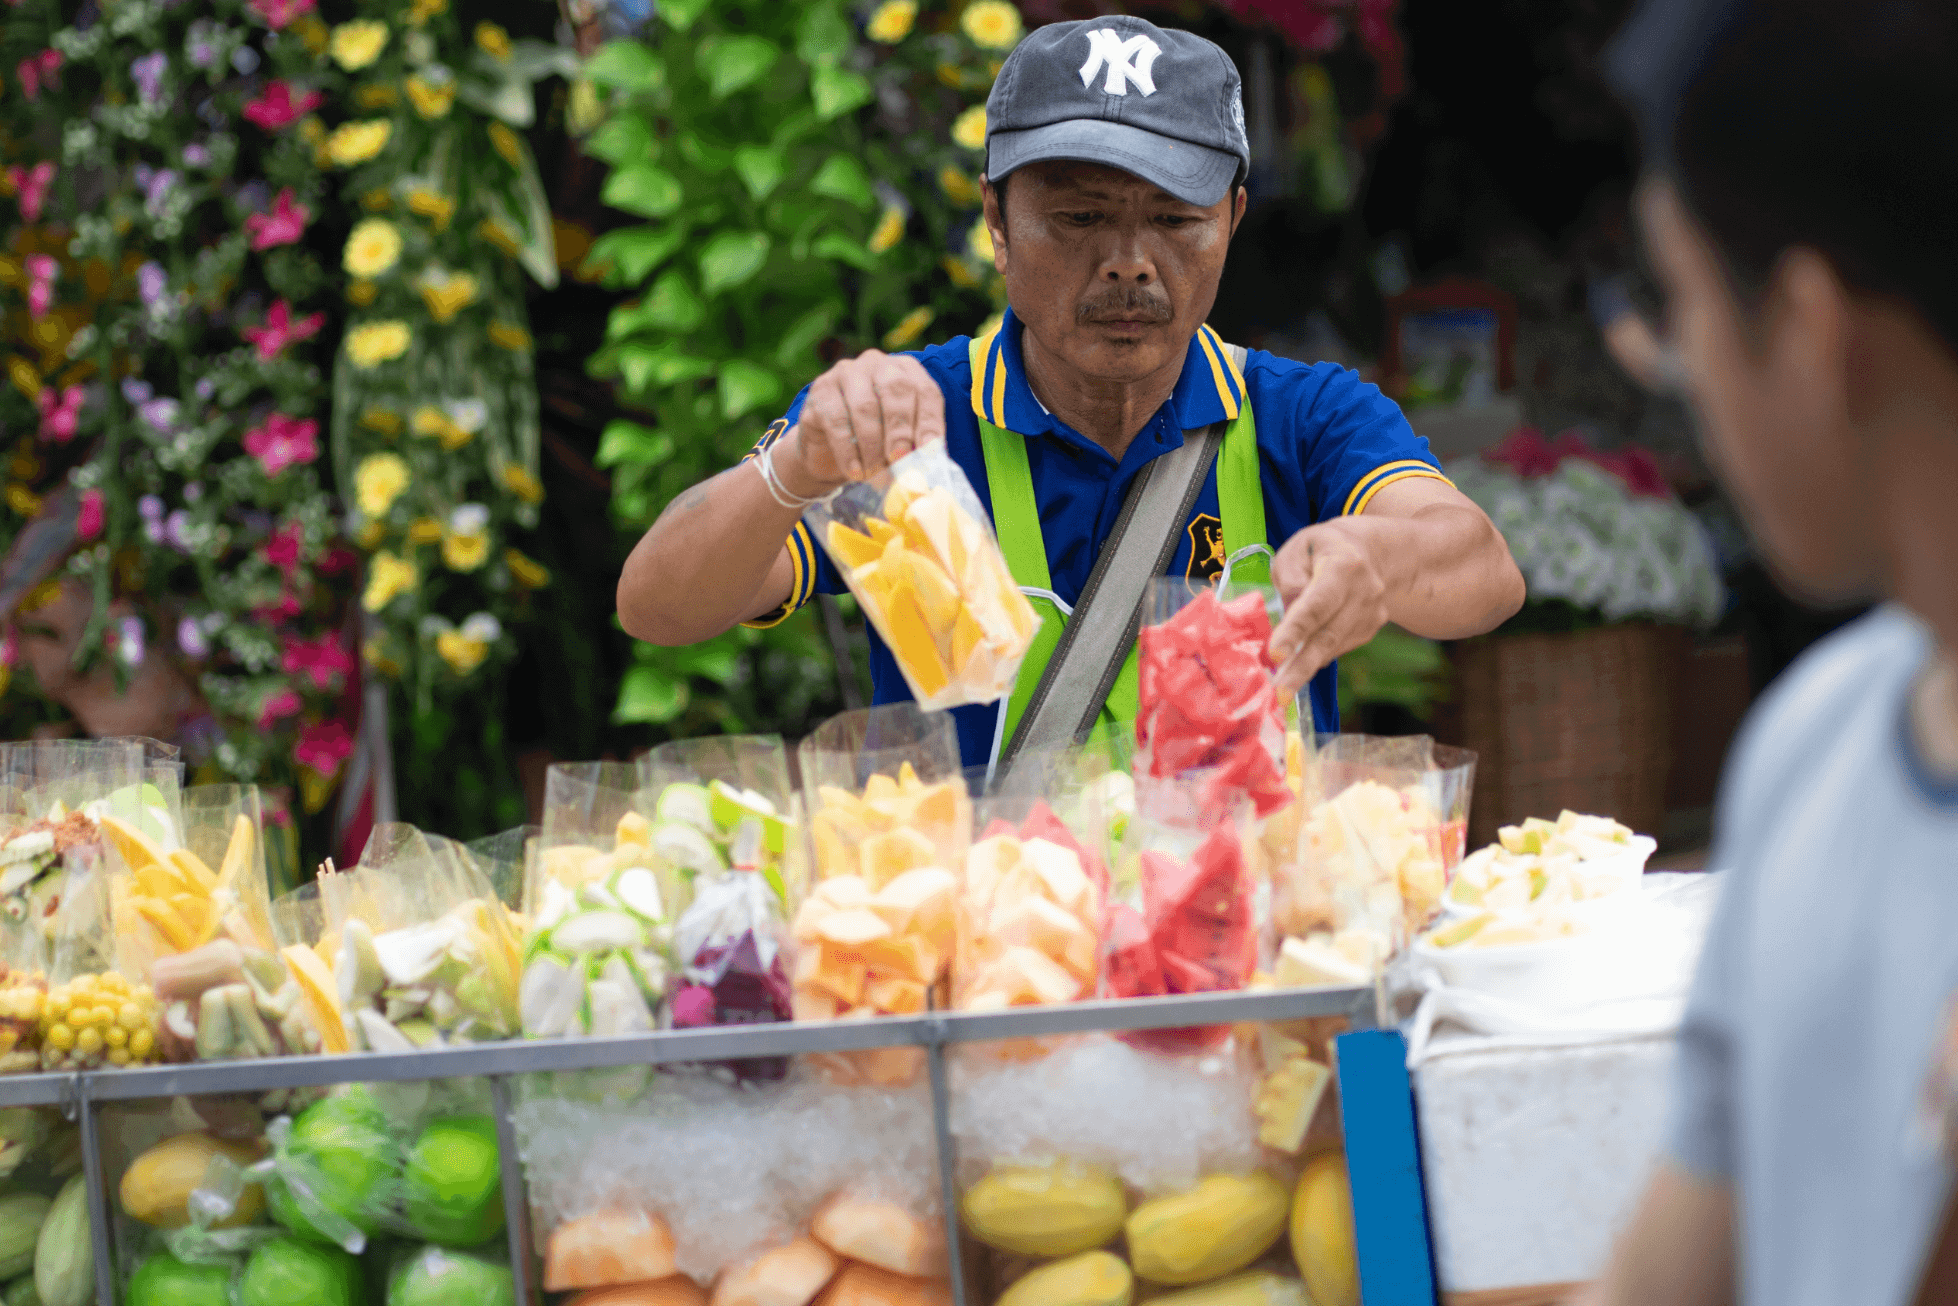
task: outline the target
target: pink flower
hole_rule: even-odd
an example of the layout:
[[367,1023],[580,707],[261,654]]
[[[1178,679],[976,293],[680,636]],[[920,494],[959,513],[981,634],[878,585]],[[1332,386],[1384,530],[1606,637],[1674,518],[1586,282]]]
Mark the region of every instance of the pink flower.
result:
[[289,640],[283,649],[282,670],[289,676],[310,678],[317,689],[327,689],[335,676],[350,675],[354,669],[353,659],[332,635],[325,635],[314,641]]
[[294,749],[294,757],[298,762],[325,777],[332,777],[354,749],[354,741],[344,725],[337,721],[329,721],[308,727],[303,731]]
[[273,533],[262,548],[263,555],[268,563],[280,571],[287,584],[291,583],[303,558],[302,529],[300,523],[294,522]]
[[270,214],[249,214],[244,221],[253,250],[259,252],[281,245],[294,243],[299,240],[311,216],[309,208],[295,201],[293,189],[286,187],[279,191]]
[[316,570],[325,575],[336,575],[352,571],[358,564],[358,555],[344,545],[335,545],[316,564]]
[[105,501],[103,492],[99,489],[90,488],[81,495],[77,514],[76,529],[78,539],[84,542],[91,541],[101,534],[105,523]]
[[51,182],[57,173],[54,162],[44,160],[30,168],[11,166],[6,169],[6,175],[14,190],[22,217],[29,223],[39,222]]
[[37,397],[36,403],[41,417],[40,437],[57,443],[66,443],[75,436],[84,399],[84,391],[80,385],[71,385],[58,394],[53,387],[44,387]]
[[[288,302],[281,298],[269,309],[264,326],[243,328],[242,335],[255,346],[261,361],[270,361],[278,357],[288,345],[310,338],[322,328],[325,315],[319,311],[294,321]],[[282,193],[289,196],[290,190]]]
[[52,307],[54,285],[58,272],[58,264],[54,258],[46,254],[33,254],[25,258],[25,268],[29,277],[28,298],[31,318],[38,319],[46,315]]
[[43,86],[53,88],[59,86],[59,72],[64,62],[64,57],[57,49],[49,48],[20,62],[17,66],[17,75],[24,93],[30,101],[36,100]]
[[291,688],[282,688],[271,694],[263,701],[257,723],[261,730],[271,728],[278,720],[298,714],[302,706],[299,696]]
[[1590,462],[1622,479],[1633,496],[1672,499],[1671,484],[1653,453],[1636,445],[1611,452],[1596,451],[1578,431],[1565,431],[1553,441],[1546,440],[1538,429],[1522,427],[1511,433],[1503,442],[1483,455],[1486,459],[1507,465],[1520,476],[1528,478],[1552,474],[1565,460],[1575,458]]
[[301,15],[314,9],[316,0],[249,0],[249,7],[255,12],[274,30],[281,30]]
[[289,591],[284,591],[276,604],[253,609],[253,616],[261,624],[270,625],[296,616],[301,612],[301,608],[295,596]]
[[262,425],[247,432],[242,440],[246,451],[259,460],[268,476],[275,476],[289,466],[311,462],[318,457],[317,435],[319,427],[317,420],[295,418],[275,412]]
[[271,131],[282,129],[317,107],[324,99],[319,91],[307,91],[295,100],[290,82],[280,79],[274,79],[268,83],[259,97],[247,103],[243,109],[244,116],[264,130]]

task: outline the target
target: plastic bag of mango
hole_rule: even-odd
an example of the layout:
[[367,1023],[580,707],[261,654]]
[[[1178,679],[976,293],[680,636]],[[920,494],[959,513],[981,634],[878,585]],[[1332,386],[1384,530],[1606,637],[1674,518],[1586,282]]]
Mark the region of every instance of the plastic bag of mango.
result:
[[997,700],[1009,692],[1039,622],[1031,606],[1015,584],[985,514],[968,480],[937,441],[903,458],[870,482],[851,482],[805,511],[805,522],[825,548],[897,662],[920,707],[929,710]]

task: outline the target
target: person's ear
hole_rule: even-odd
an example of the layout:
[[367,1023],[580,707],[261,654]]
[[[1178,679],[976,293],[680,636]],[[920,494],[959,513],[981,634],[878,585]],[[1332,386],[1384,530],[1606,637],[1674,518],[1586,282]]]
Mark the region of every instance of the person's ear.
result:
[[999,194],[986,176],[982,175],[980,179],[983,207],[983,219],[987,226],[993,245],[995,270],[1003,276],[1007,270],[1007,240],[1004,213]]
[[1867,377],[1869,369],[1851,366],[1851,306],[1848,292],[1830,261],[1812,248],[1797,246],[1786,251],[1776,264],[1762,308],[1760,342],[1771,355],[1770,364],[1786,384],[1808,389],[1817,407],[1834,411],[1851,421],[1859,410],[1866,410],[1877,397],[1858,393],[1857,377]]
[[1233,200],[1230,227],[1230,236],[1234,237],[1236,231],[1240,226],[1248,205],[1248,193],[1245,187],[1240,186],[1235,189]]

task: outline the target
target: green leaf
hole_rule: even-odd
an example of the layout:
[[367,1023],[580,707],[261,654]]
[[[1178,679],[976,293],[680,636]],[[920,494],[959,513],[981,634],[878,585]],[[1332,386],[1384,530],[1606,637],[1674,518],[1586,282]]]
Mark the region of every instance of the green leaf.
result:
[[764,200],[779,184],[785,170],[785,158],[780,150],[765,147],[745,146],[735,150],[734,167],[752,198],[758,201]]
[[673,453],[674,443],[670,436],[634,422],[616,418],[605,427],[594,461],[598,467],[610,467],[625,463],[653,466],[663,462]]
[[775,401],[782,393],[782,384],[775,374],[744,360],[734,358],[722,366],[719,377],[719,389],[722,415],[730,420],[736,419],[757,408]]
[[676,31],[686,31],[711,4],[713,0],[665,0],[656,7],[658,18]]
[[650,163],[639,163],[626,166],[612,173],[603,187],[602,198],[605,203],[625,211],[649,217],[664,217],[678,209],[683,199],[683,192],[679,181],[670,173]]
[[811,79],[811,94],[819,116],[826,121],[863,106],[875,97],[870,81],[859,74],[829,65],[818,65],[813,71]]
[[647,119],[642,114],[626,112],[615,115],[602,124],[584,144],[584,152],[617,167],[633,163],[650,163],[658,157],[659,144]]
[[776,345],[774,353],[775,360],[781,367],[793,369],[803,362],[806,354],[827,335],[836,317],[834,306],[825,305],[806,313],[788,328]]
[[553,218],[535,161],[526,144],[519,139],[521,158],[513,197],[523,208],[519,225],[526,231],[526,239],[518,254],[519,261],[540,286],[550,290],[558,284],[559,272]]
[[702,43],[696,54],[696,65],[708,79],[712,96],[718,100],[757,82],[773,67],[782,52],[774,43],[757,36],[712,37]]
[[481,80],[464,75],[456,81],[457,98],[470,107],[500,120],[513,127],[522,129],[530,127],[535,122],[535,94],[531,84],[520,79],[508,78],[495,81]]
[[868,176],[861,164],[854,156],[839,152],[830,156],[809,183],[809,189],[815,193],[839,199],[860,209],[868,209],[875,204],[875,196]]
[[641,307],[643,324],[675,334],[682,334],[696,329],[705,318],[706,303],[693,288],[684,273],[673,268],[660,276]]
[[799,59],[811,65],[833,64],[849,51],[854,43],[854,32],[850,23],[832,3],[805,4],[797,24],[795,49]]
[[661,346],[630,340],[618,349],[617,356],[617,369],[630,391],[643,392],[705,377],[714,373],[715,364],[710,360],[686,356]]
[[708,680],[724,687],[736,680],[742,673],[741,649],[728,640],[716,639],[676,651],[676,669],[688,675]]
[[672,721],[684,712],[690,699],[689,687],[684,680],[652,666],[635,665],[625,673],[612,719],[615,724],[662,724]]
[[766,260],[771,241],[766,234],[754,232],[723,232],[709,241],[700,256],[703,292],[710,298],[723,290],[741,285],[758,273]]
[[726,170],[733,163],[734,152],[727,148],[711,144],[695,133],[687,132],[680,135],[677,142],[682,156],[689,162],[706,172],[718,173]]
[[[631,92],[635,92],[657,88],[664,82],[664,66],[655,52],[644,43],[634,40],[617,40],[604,45],[584,64],[584,75],[597,84]],[[662,16],[671,21],[670,4],[662,10]]]
[[586,259],[587,268],[596,268],[610,262],[624,284],[635,285],[641,282],[683,244],[688,233],[687,228],[678,222],[659,225],[644,225],[618,229],[600,236],[594,243]]
[[830,231],[824,234],[815,241],[810,252],[818,258],[835,260],[846,263],[860,270],[867,270],[874,266],[875,258],[858,242],[839,232]]

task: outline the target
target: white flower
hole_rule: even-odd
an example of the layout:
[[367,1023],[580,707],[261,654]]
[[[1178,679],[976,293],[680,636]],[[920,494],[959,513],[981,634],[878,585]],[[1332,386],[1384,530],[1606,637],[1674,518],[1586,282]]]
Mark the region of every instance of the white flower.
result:
[[484,643],[491,643],[497,640],[502,633],[500,623],[496,617],[489,612],[484,611],[473,614],[465,619],[460,628],[460,632],[467,638]]
[[487,403],[478,397],[464,400],[444,400],[441,406],[450,419],[461,430],[472,435],[481,430],[487,421],[488,412]]
[[448,525],[451,532],[458,535],[476,535],[487,529],[492,514],[486,505],[471,502],[459,505],[451,512]]

